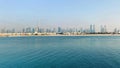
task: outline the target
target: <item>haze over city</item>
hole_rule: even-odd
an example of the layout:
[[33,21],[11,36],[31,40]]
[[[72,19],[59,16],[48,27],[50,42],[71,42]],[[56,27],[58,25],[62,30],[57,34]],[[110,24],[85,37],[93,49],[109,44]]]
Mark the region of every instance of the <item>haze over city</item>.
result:
[[0,0],[0,68],[120,68],[120,18],[120,0]]
[[106,25],[108,30],[111,31],[112,29],[112,32],[114,28],[116,28],[120,29],[120,23],[119,25],[120,19],[120,7],[119,9],[120,4],[120,0],[99,0],[101,1],[93,0],[57,0],[0,0],[0,10],[1,8],[0,15],[0,29],[5,28],[10,29],[14,28],[18,29],[26,27],[37,27],[35,26],[44,27],[57,27],[59,26],[64,28],[73,27],[79,28],[80,27],[88,28],[90,24],[94,24],[96,25],[96,29],[99,30],[101,25]]

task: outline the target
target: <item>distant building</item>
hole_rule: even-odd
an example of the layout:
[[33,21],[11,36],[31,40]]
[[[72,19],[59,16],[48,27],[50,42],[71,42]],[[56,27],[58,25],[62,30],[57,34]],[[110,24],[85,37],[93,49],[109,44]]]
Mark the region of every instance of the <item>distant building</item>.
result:
[[89,33],[90,32],[91,33],[95,33],[95,25],[90,25]]
[[80,28],[80,32],[83,33],[83,28]]
[[95,25],[93,25],[93,33],[97,32],[95,30]]
[[93,33],[93,28],[91,24],[90,27],[90,31],[88,32]]
[[118,34],[116,33],[120,33],[120,32],[116,27],[113,32],[113,33]]
[[40,28],[39,31],[40,33],[44,33],[45,31],[45,29],[44,28]]
[[101,33],[106,33],[107,31],[106,25],[102,26],[101,24]]
[[26,32],[24,28],[22,29],[22,33],[25,33]]
[[104,29],[102,25],[101,26],[101,31],[99,32],[104,33]]
[[53,28],[52,32],[56,32],[56,28]]
[[107,30],[106,25],[104,25],[104,31],[106,34]]
[[61,27],[58,27],[58,33],[61,33],[62,31]]
[[35,29],[35,33],[38,33],[39,31],[39,27],[36,27]]
[[52,32],[52,30],[50,29],[46,29],[47,34],[48,33]]
[[3,29],[2,28],[1,33],[6,33],[6,31],[7,30]]
[[26,28],[26,33],[31,33],[32,32],[30,27]]
[[15,29],[13,29],[12,28],[11,33],[15,33]]
[[35,33],[35,28],[32,28],[32,33]]

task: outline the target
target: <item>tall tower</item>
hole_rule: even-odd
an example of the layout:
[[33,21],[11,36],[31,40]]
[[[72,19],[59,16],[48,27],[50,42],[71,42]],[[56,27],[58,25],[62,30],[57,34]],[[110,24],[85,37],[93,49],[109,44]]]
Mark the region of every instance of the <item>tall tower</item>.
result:
[[105,32],[104,31],[104,29],[102,25],[101,26],[101,33]]
[[39,32],[39,28],[38,25],[35,29],[35,33],[38,33]]
[[95,33],[95,25],[93,25],[93,33]]
[[58,27],[58,33],[61,33],[62,31],[61,27]]
[[91,23],[90,27],[90,31],[88,32],[93,33],[93,28]]
[[37,26],[36,24],[34,31],[36,32],[34,33],[39,33],[40,32],[39,23],[37,23]]
[[91,33],[95,33],[95,25],[90,25],[89,33],[90,32]]
[[104,31],[106,34],[107,30],[106,25],[104,25]]

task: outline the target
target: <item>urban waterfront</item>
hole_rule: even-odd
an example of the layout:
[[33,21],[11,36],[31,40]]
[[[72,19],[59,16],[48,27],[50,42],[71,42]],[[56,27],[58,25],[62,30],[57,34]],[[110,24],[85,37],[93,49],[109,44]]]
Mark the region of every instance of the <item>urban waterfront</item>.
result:
[[76,36],[78,37],[74,36],[42,36],[38,37],[34,36],[29,36],[31,37],[25,36],[27,37],[1,37],[0,40],[0,68],[120,68],[120,41],[120,37],[118,36]]
[[0,68],[120,68],[120,14],[120,0],[0,0],[0,54]]
[[29,27],[21,29],[19,30],[21,31],[19,31],[15,29],[8,29],[10,30],[6,29],[1,29],[0,33],[0,37],[5,37],[20,36],[115,36],[113,35],[118,36],[120,36],[120,30],[117,28],[115,28],[115,29],[111,31],[107,31],[107,29],[106,25],[102,26],[101,27],[99,31],[94,28],[96,28],[95,25],[90,25],[89,28],[67,28],[67,29],[59,27],[57,28],[50,28],[52,29],[48,28],[42,28],[38,27],[34,28]]
[[[119,28],[112,27],[114,28],[110,30],[109,28],[108,30],[106,25],[103,26],[102,24],[100,27],[95,27],[97,26],[90,24],[92,25],[87,26],[87,28],[83,27],[78,27],[80,28],[76,27],[71,27],[67,28],[63,27],[65,28],[59,27],[55,28],[55,27],[50,28],[46,27],[40,27],[39,24],[36,28],[36,26],[34,27],[30,27],[22,28],[18,30],[16,29],[18,28],[12,28],[14,29],[8,28],[9,29],[2,28],[0,29],[0,33],[83,33],[96,34],[96,33],[99,34],[107,34],[111,33],[115,34],[119,34],[120,32]],[[97,30],[98,29],[100,30]]]

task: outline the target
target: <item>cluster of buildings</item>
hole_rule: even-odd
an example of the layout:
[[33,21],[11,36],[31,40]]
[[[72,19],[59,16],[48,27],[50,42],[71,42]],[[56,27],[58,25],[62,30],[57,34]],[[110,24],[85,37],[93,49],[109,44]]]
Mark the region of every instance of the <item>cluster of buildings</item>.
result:
[[96,32],[95,25],[90,25],[88,29],[78,28],[67,28],[65,29],[60,27],[56,28],[42,28],[38,27],[32,28],[30,27],[24,28],[19,31],[18,32],[15,28],[13,29],[1,29],[0,33],[56,33],[60,34],[65,33],[79,33],[92,34],[107,34],[112,33],[116,34],[120,33],[120,31],[116,28],[112,31],[114,32],[107,32],[107,30],[106,25],[100,27],[100,31],[98,32],[97,30]]

